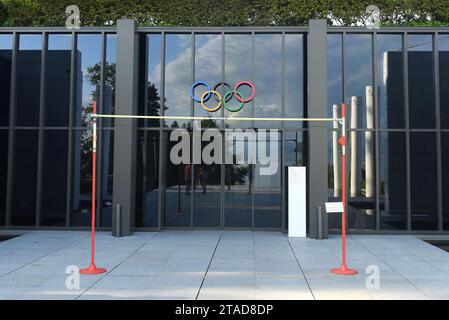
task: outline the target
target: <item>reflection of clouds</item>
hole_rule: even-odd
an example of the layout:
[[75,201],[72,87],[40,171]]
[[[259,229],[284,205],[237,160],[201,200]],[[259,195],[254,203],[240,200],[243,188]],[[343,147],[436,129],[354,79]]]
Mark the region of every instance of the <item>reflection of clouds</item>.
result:
[[[257,95],[255,99],[256,104],[256,108],[255,112],[256,116],[282,117],[281,100],[281,50],[282,40],[281,35],[256,35],[255,42],[255,84],[257,88]],[[289,70],[288,66],[285,71]]]
[[364,96],[365,92],[365,86],[372,84],[371,73],[372,64],[371,51],[371,36],[367,35],[347,35],[347,53],[346,60],[348,68],[347,76],[348,92],[348,96]]
[[[282,117],[281,102],[281,35],[275,35],[256,35],[255,44],[255,77],[254,82],[256,87],[255,108],[255,116]],[[190,114],[191,101],[189,91],[192,83],[191,74],[191,35],[167,35],[167,54],[165,76],[167,107],[169,107],[169,114]],[[225,80],[232,88],[237,82],[246,80],[250,81],[252,76],[252,39],[250,35],[225,35]],[[212,87],[221,80],[221,51],[222,39],[221,35],[196,35],[195,68],[195,81],[202,80],[208,82]],[[300,74],[303,62],[299,58],[301,46],[294,41],[300,42],[303,38],[299,37],[286,41],[285,60],[286,58],[285,75],[293,89],[288,92],[292,104],[302,97],[298,91],[302,89],[300,82]],[[227,117],[240,117],[252,115],[252,102],[246,104],[238,113],[225,112]],[[160,62],[150,72],[149,78],[157,79],[160,74],[161,68]],[[242,87],[242,93],[250,92]],[[288,67],[290,61],[293,67]]]

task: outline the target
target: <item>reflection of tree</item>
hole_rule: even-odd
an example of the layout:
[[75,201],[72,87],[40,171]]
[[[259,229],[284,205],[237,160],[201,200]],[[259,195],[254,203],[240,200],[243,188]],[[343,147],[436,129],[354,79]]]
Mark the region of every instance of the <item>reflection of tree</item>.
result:
[[[97,101],[97,91],[99,90],[101,83],[101,63],[99,61],[94,65],[87,68],[87,81],[96,89],[91,92],[91,102],[86,106],[82,106],[81,117],[82,127],[91,128],[93,124],[93,120],[91,116],[93,109],[93,101]],[[91,177],[92,161],[91,157],[92,149],[92,131],[88,129],[81,131],[80,145],[81,153],[81,161],[80,168],[82,177]],[[114,113],[115,105],[115,90],[116,68],[116,64],[105,62],[104,71],[104,86],[110,88],[111,92],[111,112]],[[83,183],[89,183],[85,178]]]
[[[111,106],[111,113],[115,113],[115,94],[116,72],[116,63],[111,63],[105,62],[104,71],[104,86],[111,88],[111,97],[112,101]],[[99,62],[93,66],[87,68],[87,73],[88,79],[92,85],[98,88],[101,84],[101,63]],[[96,91],[92,92],[93,97],[95,100]]]
[[[146,115],[155,116],[159,116],[160,114],[161,106],[160,101],[161,99],[159,95],[158,90],[154,84],[150,82],[148,82],[147,91],[147,98],[148,96],[147,104],[145,112]],[[159,127],[160,125],[160,120],[158,119],[149,119],[148,121],[148,125],[152,127]]]

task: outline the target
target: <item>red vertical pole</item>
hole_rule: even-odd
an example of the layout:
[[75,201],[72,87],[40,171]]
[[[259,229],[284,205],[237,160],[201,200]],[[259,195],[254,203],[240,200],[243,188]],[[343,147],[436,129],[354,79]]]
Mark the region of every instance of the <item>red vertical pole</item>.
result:
[[341,165],[342,183],[342,201],[343,205],[342,220],[342,263],[340,268],[331,269],[330,271],[335,274],[346,275],[354,275],[358,273],[355,269],[348,269],[346,263],[346,225],[347,209],[346,202],[347,204],[346,193],[346,131],[346,117],[345,106],[344,102],[341,106],[342,130],[342,135],[339,140],[342,147]]
[[[105,273],[107,270],[104,268],[97,268],[95,265],[95,228],[96,206],[96,151],[97,137],[96,118],[93,118],[92,146],[92,189],[91,226],[91,259],[90,266],[87,268],[79,270],[81,274],[98,274]],[[94,99],[93,104],[93,114],[97,115],[96,114],[96,102]]]

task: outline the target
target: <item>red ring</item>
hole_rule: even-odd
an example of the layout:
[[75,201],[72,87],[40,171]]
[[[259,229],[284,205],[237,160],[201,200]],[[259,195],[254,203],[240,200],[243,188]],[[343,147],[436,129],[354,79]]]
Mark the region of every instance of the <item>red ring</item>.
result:
[[242,99],[237,95],[235,95],[236,99],[241,102],[246,103],[251,101],[254,97],[256,92],[255,87],[253,83],[248,81],[242,81],[238,83],[237,83],[233,90],[237,91],[240,86],[243,85],[247,85],[251,87],[252,91],[252,93],[250,97],[246,99]]

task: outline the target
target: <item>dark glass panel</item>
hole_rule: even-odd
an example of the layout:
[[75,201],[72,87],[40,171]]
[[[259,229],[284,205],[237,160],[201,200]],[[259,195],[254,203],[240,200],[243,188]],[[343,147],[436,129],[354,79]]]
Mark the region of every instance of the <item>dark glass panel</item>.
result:
[[37,163],[38,141],[38,132],[34,130],[17,130],[15,133],[13,179],[12,202],[12,225],[27,226],[35,225],[36,203],[37,177]]
[[[327,149],[328,159],[328,178],[327,182],[328,188],[328,200],[332,202],[336,202],[341,201],[341,194],[342,190],[341,185],[341,147],[338,143],[338,139],[341,135],[341,130],[329,130],[327,135],[328,139]],[[328,213],[328,227],[332,229],[341,229],[341,213]]]
[[240,137],[238,136],[234,139],[225,132],[225,143],[224,147],[225,157],[234,160],[225,164],[225,177],[224,200],[224,227],[237,228],[248,228],[252,227],[252,208],[253,204],[252,197],[252,191],[254,187],[254,159],[251,163],[249,160],[249,143],[254,143],[255,136]]
[[281,178],[282,174],[281,169],[281,133],[276,130],[275,133],[266,132],[266,134],[259,130],[257,138],[257,161],[254,170],[254,228],[281,228],[282,224],[282,215]]
[[[165,213],[164,225],[170,227],[191,227],[191,215],[192,193],[191,193],[193,182],[193,166],[189,163],[184,163],[176,164],[172,162],[170,154],[171,150],[181,140],[170,141],[170,136],[173,131],[167,131],[163,133],[165,134],[164,140],[167,146],[165,154],[164,164],[165,170],[161,169],[165,172],[166,179],[164,187]],[[185,130],[185,136],[188,141],[191,141],[191,135]],[[191,145],[189,142],[189,149]]]
[[[217,156],[221,159],[222,153],[222,134],[218,131],[213,131],[203,132],[203,138],[207,140],[202,142],[201,152],[205,155],[207,154],[207,158],[203,155],[201,163],[193,166],[193,222],[195,227],[221,227],[221,161],[215,161],[212,163],[207,159]],[[217,147],[212,149],[212,146]]]
[[0,183],[0,225],[5,225],[6,202],[7,182],[6,176],[7,177],[8,150],[8,130],[1,130],[0,133],[0,178],[1,176]]
[[71,56],[71,35],[65,34],[50,34],[48,37],[48,45],[46,71],[46,75],[45,126],[68,126],[70,105]]
[[159,140],[160,131],[150,131],[146,130],[138,132],[137,176],[137,189],[136,194],[137,198],[136,213],[136,227],[158,227],[159,205],[159,173],[162,168],[160,167],[159,162],[160,151],[159,148]]
[[438,39],[439,53],[439,67],[440,89],[440,107],[441,123],[441,127],[447,129],[449,128],[449,34],[440,34]]
[[435,128],[435,111],[433,63],[433,44],[432,35],[421,34],[409,35],[408,36],[408,72],[410,128]]
[[[206,35],[202,34],[195,36],[195,81],[202,81],[210,85],[212,91],[222,80],[222,38],[221,34]],[[214,112],[206,111],[199,102],[194,102],[194,115],[210,117],[210,120],[205,120],[201,121],[201,125],[203,128],[208,127],[216,128],[220,126],[222,121],[212,119],[215,117],[221,117],[222,115],[223,103],[220,109]],[[219,99],[213,94],[205,103],[206,107],[211,108],[215,108],[219,103]],[[208,89],[204,86],[200,85],[195,90],[195,95],[199,100],[202,95]],[[220,85],[217,89],[222,98],[230,88],[228,88]],[[236,103],[235,98],[228,102],[231,104]]]
[[379,110],[379,122],[381,128],[404,128],[405,121],[404,106],[404,93],[403,62],[402,35],[396,34],[378,34],[377,39],[376,64],[377,64],[377,91]]
[[101,34],[79,34],[77,41],[77,57],[76,80],[76,88],[77,92],[76,97],[76,103],[75,110],[76,110],[74,127],[82,127],[91,126],[91,119],[89,115],[92,111],[92,105],[94,100],[98,101],[97,97],[99,93],[100,78],[101,72]]
[[[337,105],[337,109],[343,101],[343,82],[342,49],[342,34],[328,34],[327,44],[327,48],[328,78],[327,83],[328,81],[328,100],[327,117],[333,117],[333,105]],[[331,123],[327,124],[331,127],[332,125]],[[338,112],[336,116],[340,116]]]
[[410,164],[411,186],[411,198],[412,230],[435,230],[437,227],[437,191],[436,168],[436,150],[435,133],[415,132],[410,133]]
[[92,189],[92,130],[87,129],[83,130],[74,130],[73,163],[72,201],[71,224],[73,226],[85,226],[90,225],[91,217],[91,207],[92,199],[91,195]]
[[[102,114],[115,114],[115,96],[116,74],[116,51],[117,39],[115,34],[106,34],[106,59],[104,69],[104,96],[103,107]],[[104,118],[103,121],[103,127],[114,127],[114,119]]]
[[102,166],[102,179],[101,183],[102,187],[102,204],[100,218],[100,225],[105,227],[109,227],[112,225],[113,201],[113,175],[114,153],[114,130],[108,130],[104,129],[102,133],[102,143],[103,141],[102,150],[102,164],[98,164]]
[[[192,64],[191,58],[192,50],[191,46],[192,42],[192,38],[190,34],[167,34],[166,39],[165,68],[165,115],[172,116],[191,116],[191,113],[193,104],[190,95],[190,88],[192,84],[191,64]],[[186,127],[190,123],[186,120],[165,120],[165,126],[173,128],[180,127]]]
[[[349,165],[348,166],[349,177],[347,185],[349,190],[348,209],[348,227],[354,229],[374,229],[376,220],[375,191],[375,167],[374,144],[374,131],[365,132],[350,132],[348,135],[348,140],[350,143],[348,150]],[[355,149],[355,154],[351,152]]]
[[406,230],[407,210],[406,174],[406,161],[405,134],[402,132],[380,132],[380,146],[379,162],[380,178],[380,228],[388,230]]
[[46,130],[44,133],[44,139],[42,185],[41,226],[65,226],[66,218],[67,186],[67,175],[68,133],[66,130]]
[[15,119],[16,125],[21,126],[38,126],[39,122],[40,94],[41,61],[42,39],[42,35],[21,34],[19,37],[19,50],[17,60],[16,98],[17,96]]
[[443,189],[442,187],[443,203],[443,226],[444,230],[449,230],[449,132],[444,132],[441,137],[442,161],[442,183]]
[[[252,65],[253,61],[252,44],[252,38],[251,34],[225,34],[225,81],[232,87],[240,81],[252,81]],[[252,102],[248,102],[237,112],[230,112],[225,109],[225,117],[231,118],[234,117],[253,117],[253,106]],[[243,128],[252,126],[251,121],[226,121],[225,126],[229,128]],[[239,90],[243,96],[247,96],[251,94],[251,90],[246,86],[242,86]],[[231,107],[238,106],[234,99],[232,102],[230,100]],[[256,85],[256,95],[258,95],[258,89]]]
[[[254,107],[248,102],[243,108],[254,108],[254,113],[254,117],[265,118],[275,117],[280,119],[282,116],[281,68],[282,34],[255,34],[255,67],[254,84],[256,88],[256,94],[254,98]],[[278,121],[261,121],[254,124],[260,128],[282,128],[282,122]]]
[[[373,92],[372,66],[373,62],[372,55],[372,36],[365,34],[350,34],[346,36],[346,50],[345,57],[346,77],[347,93],[346,91],[347,114],[352,117],[351,102],[357,97],[358,103],[356,108],[357,116],[356,122],[353,127],[356,128],[367,128],[367,112],[369,111],[366,106],[367,98],[367,93]],[[348,127],[350,127],[351,122],[348,122]]]
[[[159,34],[149,34],[147,37],[147,82],[145,82],[146,88],[146,105],[141,107],[138,114],[149,115],[153,115],[158,116],[162,115],[161,106],[162,101],[161,92],[161,58],[162,36]],[[138,123],[140,126],[149,127],[160,127],[160,120],[146,119]]]
[[[303,34],[285,34],[285,52],[284,56],[285,60],[285,117],[290,118],[304,117],[304,64],[303,41]],[[285,122],[284,126],[287,128],[300,128],[304,127],[304,122]]]
[[11,66],[12,52],[12,44],[13,38],[11,34],[0,34],[0,126],[7,126],[9,123],[10,94],[11,76],[11,72],[12,64]]

